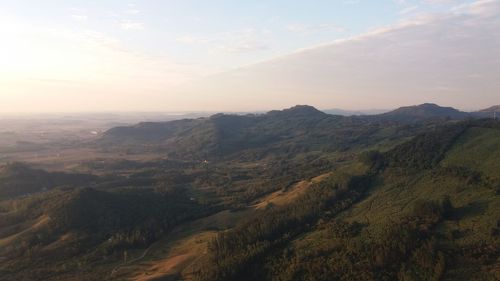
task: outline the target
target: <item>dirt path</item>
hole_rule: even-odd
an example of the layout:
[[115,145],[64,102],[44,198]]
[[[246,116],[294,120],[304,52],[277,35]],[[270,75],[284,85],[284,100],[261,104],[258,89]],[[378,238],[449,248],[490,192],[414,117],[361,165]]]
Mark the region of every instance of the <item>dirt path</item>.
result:
[[179,273],[179,269],[185,265],[190,261],[194,259],[192,254],[181,254],[183,255],[178,255],[164,260],[153,263],[151,265],[147,270],[140,274],[139,274],[130,280],[139,281],[149,281],[164,277],[171,275],[174,276]]
[[43,215],[38,218],[32,222],[31,223],[33,224],[27,227],[23,230],[19,232],[4,238],[0,239],[0,247],[3,247],[7,245],[12,243],[18,238],[29,233],[35,232],[40,228],[48,224],[49,218],[47,215]]
[[245,210],[234,212],[228,210],[200,219],[180,225],[162,239],[154,243],[147,249],[143,252],[141,256],[130,261],[119,265],[112,270],[111,276],[125,280],[134,280],[138,281],[155,280],[159,278],[165,278],[169,276],[175,276],[192,273],[188,270],[195,261],[204,256],[207,252],[208,242],[218,233],[214,229],[218,229],[222,230],[232,228],[240,219],[249,215],[255,209],[249,208]]
[[154,244],[152,245],[146,249],[144,251],[139,257],[123,263],[115,267],[111,272],[111,276],[112,276],[117,273],[120,268],[129,264],[132,264],[141,260],[146,257],[151,248]]
[[247,208],[242,210],[236,211],[225,210],[210,216],[193,221],[185,223],[177,227],[169,234],[159,241],[150,246],[140,257],[118,266],[113,270],[116,274],[120,270],[120,277],[125,280],[142,281],[165,280],[179,280],[177,279],[189,280],[193,270],[193,265],[205,257],[207,253],[208,243],[216,236],[218,232],[233,228],[236,224],[244,218],[256,212],[261,208],[270,203],[278,205],[284,205],[289,203],[296,199],[306,191],[311,184],[322,180],[329,175],[325,174],[311,180],[299,182],[289,190],[285,191],[278,191],[263,198]]

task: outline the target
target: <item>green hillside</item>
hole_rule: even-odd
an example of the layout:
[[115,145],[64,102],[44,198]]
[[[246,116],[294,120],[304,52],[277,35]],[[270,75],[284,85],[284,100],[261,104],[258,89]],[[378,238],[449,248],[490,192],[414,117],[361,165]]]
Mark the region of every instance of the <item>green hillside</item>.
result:
[[[123,258],[124,252],[130,252],[131,258],[135,252],[148,246],[179,224],[214,212],[206,207],[190,200],[186,195],[180,192],[155,193],[150,190],[134,189],[110,192],[88,189],[64,190],[58,190],[40,194],[14,201],[5,201],[0,204],[0,256],[5,259],[0,266],[0,280],[68,280],[102,280],[108,277],[112,267],[117,265]],[[75,278],[77,271],[80,279]]]
[[[359,172],[346,168],[333,173],[329,180],[317,186],[302,198],[303,202],[287,207],[286,216],[280,215],[282,219],[290,217],[290,222],[300,221],[301,227],[273,224],[267,227],[265,221],[273,222],[273,213],[281,210],[271,210],[269,215],[257,218],[237,230],[220,236],[213,244],[214,252],[201,266],[196,280],[427,280],[498,280],[500,273],[499,263],[500,245],[500,198],[498,188],[500,182],[488,165],[462,164],[479,162],[487,150],[493,158],[500,152],[498,135],[500,130],[486,127],[479,128],[472,124],[458,124],[428,134],[424,134],[385,153],[375,160],[384,162],[385,166],[375,165],[360,178]],[[254,234],[250,234],[257,223],[262,225]],[[309,210],[307,204],[313,204],[316,208]],[[348,193],[338,192],[347,186]],[[240,249],[246,249],[244,254],[238,255]],[[316,191],[323,195],[315,197]]]
[[472,127],[459,139],[452,149],[449,150],[442,164],[444,166],[464,167],[481,172],[488,177],[495,179],[500,179],[500,130],[488,128]]
[[[8,197],[0,201],[0,280],[187,280],[200,281],[265,280],[288,281],[325,280],[498,280],[500,272],[500,185],[499,169],[500,149],[500,124],[491,120],[439,120],[405,123],[352,119],[324,114],[310,107],[303,106],[281,111],[272,111],[262,116],[215,115],[209,118],[158,124],[150,123],[111,130],[113,149],[127,149],[143,142],[169,159],[147,161],[94,162],[86,168],[101,176],[42,171],[20,163],[2,168],[4,190],[22,190],[18,197]],[[157,133],[159,127],[176,127]],[[107,135],[102,141],[111,141]]]

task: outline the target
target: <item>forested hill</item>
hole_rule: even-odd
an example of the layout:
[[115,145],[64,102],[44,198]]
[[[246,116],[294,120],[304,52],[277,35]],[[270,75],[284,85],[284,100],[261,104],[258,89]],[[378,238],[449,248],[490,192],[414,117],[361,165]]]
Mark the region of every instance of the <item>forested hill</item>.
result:
[[368,152],[360,155],[360,163],[349,165],[332,172],[329,178],[315,185],[297,201],[286,206],[271,209],[247,221],[230,231],[219,234],[209,248],[211,252],[199,266],[194,278],[199,281],[226,280],[278,280],[283,281],[306,280],[489,280],[498,280],[500,273],[498,258],[500,254],[500,184],[498,160],[500,156],[500,126],[498,122],[481,121],[456,124],[422,134],[384,153]]
[[[208,118],[161,123],[147,123],[111,131],[121,131],[124,138],[135,134],[158,141],[141,145],[179,158],[205,155],[218,158],[214,161],[197,161],[165,159],[143,163],[130,160],[119,165],[95,164],[102,170],[99,177],[75,174],[51,173],[19,164],[4,167],[1,172],[10,190],[24,190],[25,181],[36,193],[18,198],[0,200],[0,280],[151,280],[240,281],[253,280],[274,281],[337,280],[441,280],[445,281],[498,280],[500,245],[500,122],[489,119],[459,121],[439,118],[423,122],[408,123],[368,121],[363,118],[332,116],[305,105],[286,110],[269,112],[263,115],[236,116],[219,114]],[[139,144],[119,143],[118,149],[140,146],[140,140],[131,138]],[[159,126],[165,130],[148,135],[143,133]],[[43,191],[46,181],[52,187]]]
[[254,158],[260,158],[281,151],[331,151],[370,145],[381,141],[385,138],[391,139],[410,136],[427,126],[415,123],[439,123],[447,120],[463,119],[469,114],[450,108],[429,104],[418,106],[403,108],[385,114],[369,116],[351,116],[329,115],[310,106],[302,105],[279,111],[271,111],[265,114],[232,115],[217,114],[208,118],[190,119],[167,122],[142,123],[129,127],[118,127],[107,131],[99,142],[101,146],[107,148],[115,146],[141,150],[142,149],[156,150],[173,158],[194,158],[207,159],[241,155],[244,152]]
[[356,118],[328,115],[309,106],[297,106],[283,111],[273,111],[260,115],[237,115],[217,114],[210,117],[191,120],[182,120],[170,122],[148,123],[142,123],[132,127],[120,127],[109,130],[100,141],[102,146],[113,145],[136,147],[143,147],[147,143],[151,149],[157,149],[171,156],[179,158],[187,158],[191,157],[206,158],[221,157],[239,153],[246,150],[258,150],[258,154],[264,154],[275,149],[281,150],[285,149],[292,150],[319,149],[319,146],[339,146],[348,139],[352,141],[355,137],[371,132],[366,130],[367,122]]
[[58,172],[49,172],[42,170],[33,168],[23,163],[12,163],[0,167],[0,201],[21,196],[26,196],[38,192],[50,190],[57,187],[79,187],[89,185],[97,180],[96,176],[85,174],[81,174]]
[[496,118],[500,118],[500,105],[495,105],[497,106],[493,106],[477,111],[472,113],[474,116],[482,118],[493,118],[496,113]]
[[389,112],[378,115],[371,116],[372,119],[401,122],[414,122],[431,119],[443,119],[462,120],[471,117],[470,113],[463,112],[451,107],[442,107],[438,105],[430,103],[426,103],[419,105],[402,107]]

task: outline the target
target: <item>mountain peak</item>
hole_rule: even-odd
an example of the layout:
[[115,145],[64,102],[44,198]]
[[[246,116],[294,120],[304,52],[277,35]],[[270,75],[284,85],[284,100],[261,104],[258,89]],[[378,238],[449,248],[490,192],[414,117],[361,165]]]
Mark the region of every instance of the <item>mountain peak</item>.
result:
[[305,116],[303,117],[310,116],[319,116],[326,115],[324,112],[320,111],[314,107],[313,106],[305,105],[297,105],[290,108],[279,111],[276,110],[268,112],[268,114],[280,114],[290,116]]
[[446,107],[442,107],[434,103],[424,103],[419,105],[413,106],[418,108],[420,107],[421,108],[435,109],[444,108]]
[[389,112],[383,114],[380,116],[387,118],[395,118],[399,120],[413,121],[431,118],[443,118],[462,119],[467,118],[468,114],[451,107],[443,107],[433,103],[422,103],[424,104],[409,106],[401,107]]
[[452,114],[458,114],[463,113],[456,109],[451,107],[443,107],[433,103],[422,103],[424,104],[409,106],[401,107],[392,111],[391,111],[386,114],[397,114],[416,115],[420,116],[422,115],[445,116]]
[[500,112],[500,105],[496,105],[492,106],[488,108],[480,110],[478,111],[481,112]]
[[434,103],[423,103],[423,104],[408,106],[404,106],[396,109],[395,111],[410,110],[422,109],[429,110],[449,109],[454,109],[450,107],[443,107],[438,105]]

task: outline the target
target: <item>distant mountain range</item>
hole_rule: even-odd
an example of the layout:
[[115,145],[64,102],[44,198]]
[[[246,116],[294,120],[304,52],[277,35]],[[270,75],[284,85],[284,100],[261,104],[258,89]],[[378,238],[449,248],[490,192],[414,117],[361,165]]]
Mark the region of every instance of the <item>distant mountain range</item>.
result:
[[453,119],[461,119],[470,115],[480,117],[489,117],[494,112],[500,112],[500,105],[492,106],[488,108],[471,112],[463,112],[451,107],[444,107],[431,103],[423,103],[425,104],[401,107],[394,110],[372,109],[374,110],[355,110],[329,109],[323,110],[323,112],[334,115],[353,116],[353,115],[368,116],[380,115],[380,116],[396,118],[399,117],[403,117],[409,120],[416,119],[442,117],[449,117]]
[[[206,118],[187,119],[165,122],[146,122],[131,126],[118,127],[108,130],[98,142],[105,147],[126,146],[130,149],[146,150],[155,150],[169,155],[176,158],[184,158],[187,154],[197,158],[224,157],[237,154],[241,157],[241,151],[246,151],[254,157],[260,157],[284,149],[320,149],[335,150],[344,146],[363,145],[375,142],[386,137],[384,130],[394,130],[404,124],[409,124],[417,122],[442,122],[448,120],[461,120],[485,116],[485,112],[477,113],[466,113],[450,107],[442,107],[435,104],[426,103],[421,105],[404,107],[382,114],[357,116],[345,116],[328,114],[308,105],[298,105],[288,109],[271,111],[263,114],[256,114],[236,115],[219,113]],[[402,130],[401,135],[416,133]]]
[[500,116],[500,105],[495,105],[497,106],[494,106],[481,110],[472,113],[474,116],[482,118],[490,118],[495,117],[498,119]]
[[495,105],[497,106],[493,106],[479,111],[477,112],[499,112],[500,110],[500,105]]
[[391,110],[385,109],[378,109],[358,110],[346,110],[338,108],[332,108],[334,109],[329,109],[321,110],[324,112],[328,114],[337,115],[349,116],[358,115],[370,115],[381,114],[389,111]]

